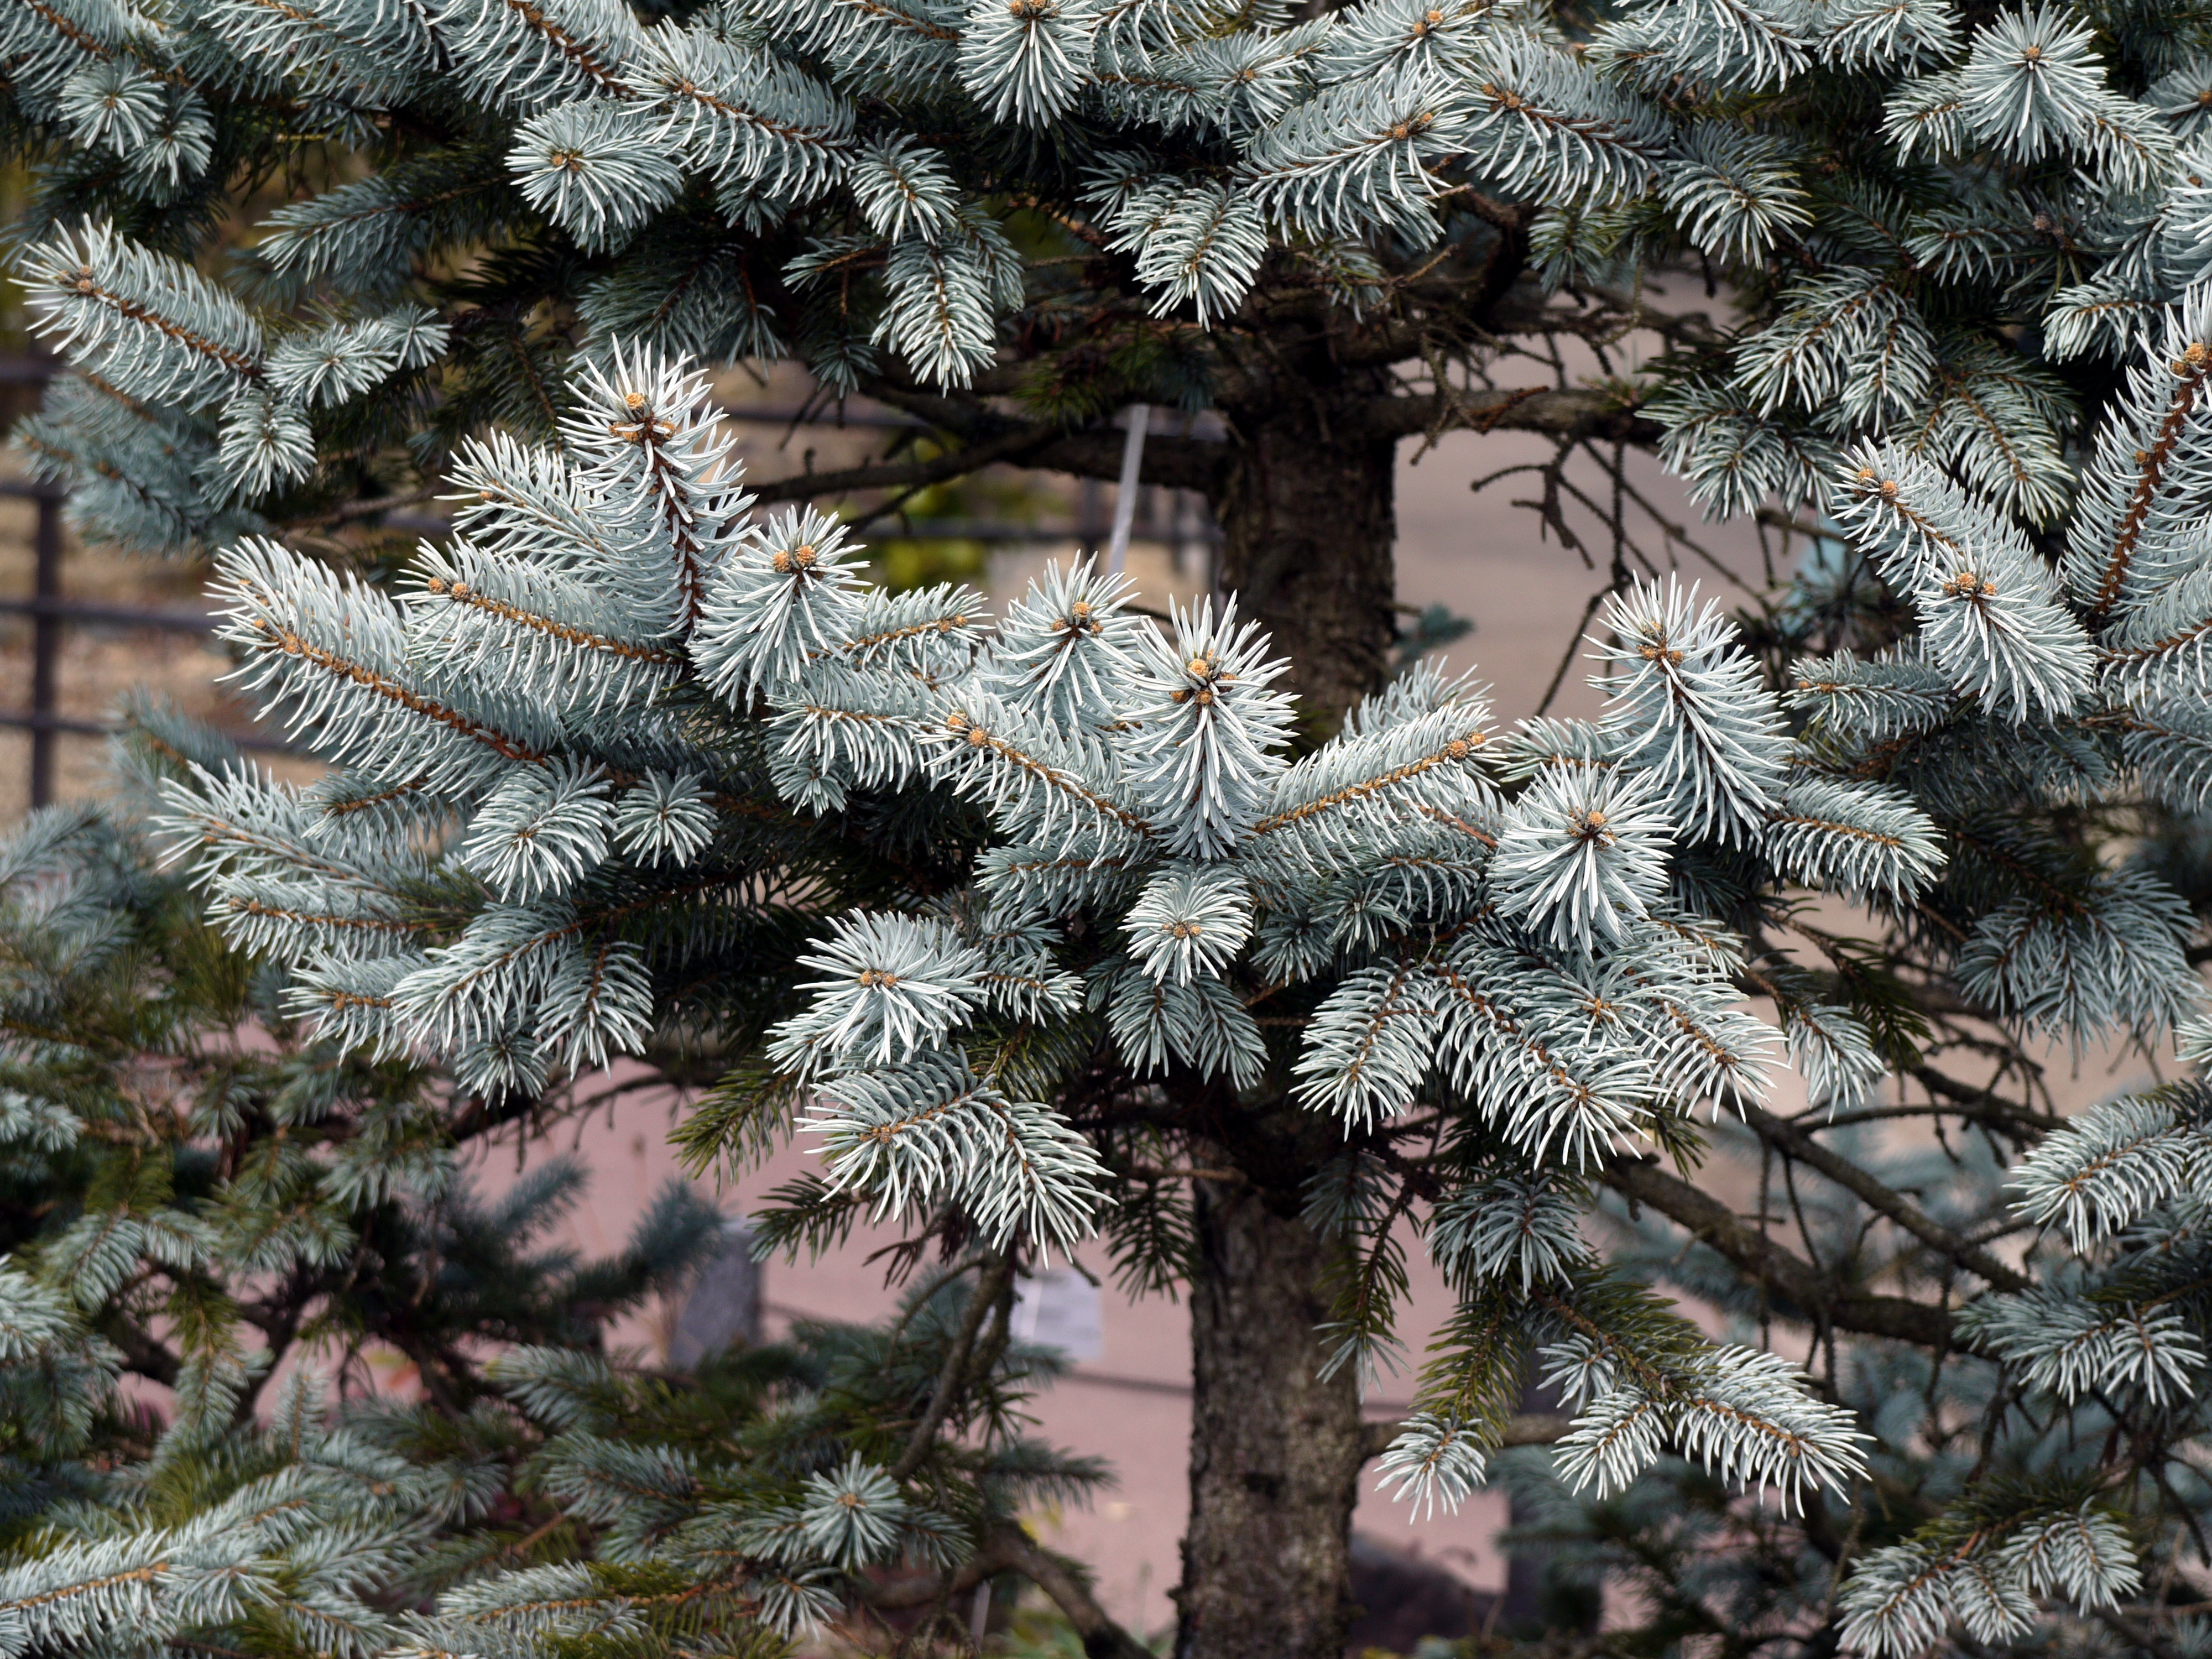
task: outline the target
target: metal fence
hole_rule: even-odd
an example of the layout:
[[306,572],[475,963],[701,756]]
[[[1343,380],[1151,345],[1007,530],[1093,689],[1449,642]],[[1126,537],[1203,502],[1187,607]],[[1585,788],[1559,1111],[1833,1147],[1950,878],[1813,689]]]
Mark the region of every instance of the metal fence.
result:
[[[28,707],[0,713],[0,726],[29,732],[28,796],[33,808],[51,803],[57,739],[63,735],[103,737],[113,731],[110,725],[63,715],[58,712],[59,663],[64,630],[71,624],[94,624],[205,635],[216,625],[206,613],[176,607],[121,605],[68,599],[62,592],[64,544],[61,509],[65,492],[49,485],[0,479],[0,499],[28,499],[37,502],[32,594],[27,598],[0,598],[0,614],[27,615],[32,620],[32,677]],[[281,750],[287,745],[258,733],[228,733],[244,748]]]
[[[58,676],[64,632],[72,626],[112,627],[203,635],[214,632],[217,622],[203,611],[172,606],[137,605],[70,599],[64,592],[63,490],[52,485],[0,479],[0,498],[35,501],[32,594],[0,599],[0,613],[31,618],[31,684],[27,707],[0,712],[0,727],[29,732],[28,798],[34,809],[52,801],[57,741],[64,737],[105,737],[114,730],[107,724],[60,714]],[[1111,521],[1101,485],[1086,479],[1077,490],[1073,523],[1028,525],[1008,520],[887,517],[876,522],[875,539],[1005,545],[1073,544],[1088,554],[1103,548]],[[1146,486],[1136,504],[1132,540],[1164,548],[1179,572],[1193,551],[1212,548],[1220,539],[1204,508],[1189,493]],[[898,415],[801,408],[733,407],[727,416],[744,424],[928,430],[925,423]],[[64,369],[52,359],[0,360],[0,383],[42,384]],[[243,748],[282,753],[290,746],[266,733],[228,732]],[[403,523],[394,518],[395,527],[436,532],[445,521],[426,518]]]

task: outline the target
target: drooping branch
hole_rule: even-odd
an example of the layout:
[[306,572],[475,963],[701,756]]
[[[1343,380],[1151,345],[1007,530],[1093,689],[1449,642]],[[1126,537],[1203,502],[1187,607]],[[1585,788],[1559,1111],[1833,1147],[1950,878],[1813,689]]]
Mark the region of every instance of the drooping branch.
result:
[[132,1321],[119,1315],[100,1324],[100,1334],[115,1346],[130,1371],[167,1387],[175,1387],[181,1370],[180,1360],[170,1348]]
[[1008,1531],[1019,1534],[1003,1544],[1016,1570],[1043,1590],[1071,1623],[1081,1641],[1086,1659],[1152,1659],[1152,1651],[1108,1615],[1080,1577],[1062,1559],[1037,1547],[1012,1522],[1002,1523],[1001,1536]]
[[978,1586],[1003,1573],[1018,1569],[1020,1553],[1009,1547],[1003,1534],[994,1537],[957,1568],[943,1577],[919,1574],[904,1575],[867,1584],[863,1591],[867,1607],[880,1611],[904,1611],[921,1607],[975,1590]]

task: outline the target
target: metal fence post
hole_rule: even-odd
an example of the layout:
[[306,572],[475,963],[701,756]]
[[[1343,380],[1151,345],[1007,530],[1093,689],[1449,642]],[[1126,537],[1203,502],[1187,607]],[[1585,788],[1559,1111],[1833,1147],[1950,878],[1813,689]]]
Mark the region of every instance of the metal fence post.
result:
[[35,568],[31,713],[32,716],[29,800],[33,810],[49,805],[52,799],[54,750],[58,733],[55,728],[56,677],[64,618],[55,611],[59,600],[62,552],[61,497],[58,489],[40,493],[34,549]]

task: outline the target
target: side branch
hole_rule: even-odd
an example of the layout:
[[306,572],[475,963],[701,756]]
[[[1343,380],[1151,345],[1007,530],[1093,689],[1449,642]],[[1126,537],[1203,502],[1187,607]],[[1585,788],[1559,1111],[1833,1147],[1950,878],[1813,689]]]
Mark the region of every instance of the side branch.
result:
[[[1499,1448],[1553,1444],[1566,1437],[1572,1428],[1572,1419],[1565,1414],[1547,1413],[1522,1413],[1505,1419],[1497,1443]],[[1364,1424],[1362,1454],[1364,1462],[1382,1455],[1405,1426],[1398,1422],[1382,1421]]]
[[[1114,482],[1119,478],[1123,446],[1122,434],[1110,428],[1073,431],[1019,421],[984,404],[884,386],[870,386],[868,394],[963,441],[962,448],[927,459],[876,463],[828,472],[799,474],[754,485],[754,494],[763,502],[818,499],[863,490],[915,489],[951,481],[999,463]],[[1363,424],[1371,435],[1403,437],[1459,428],[1486,432],[1503,429],[1656,445],[1662,429],[1610,393],[1595,391],[1528,388],[1388,397],[1368,405]],[[1140,480],[1151,485],[1213,494],[1229,447],[1217,441],[1155,434],[1145,445]]]
[[[1123,438],[1117,431],[1067,434],[1025,425],[995,438],[926,459],[872,464],[831,472],[802,473],[753,485],[750,492],[763,502],[820,499],[861,490],[915,489],[959,478],[993,465],[1005,464],[1106,480],[1118,480]],[[1205,491],[1212,481],[1222,445],[1202,440],[1152,438],[1146,442],[1141,482],[1164,487]]]
[[1778,1150],[1852,1193],[1879,1213],[1885,1215],[1928,1245],[2002,1291],[2017,1291],[2027,1288],[2029,1281],[2021,1273],[1924,1213],[1899,1194],[1817,1140],[1810,1133],[1746,1102],[1741,1108],[1747,1125]]
[[311,663],[336,677],[356,683],[379,696],[485,745],[507,759],[543,764],[547,756],[446,705],[416,693],[403,684],[313,643],[295,632],[257,617],[250,624],[276,649]]
[[1060,1558],[1037,1547],[1016,1522],[1004,1522],[994,1532],[985,1547],[1039,1587],[1066,1618],[1080,1639],[1085,1659],[1153,1659],[1151,1650],[1109,1617],[1077,1574]]
[[2136,453],[2137,477],[2102,574],[2090,618],[2093,624],[2103,622],[2117,602],[2124,584],[2152,505],[2162,484],[2165,468],[2212,370],[2212,355],[2198,342],[2171,365],[2178,382],[2151,447]]
[[1952,1346],[1952,1322],[1947,1310],[1906,1297],[1864,1292],[1841,1283],[1741,1221],[1727,1206],[1692,1184],[1641,1159],[1622,1157],[1607,1163],[1601,1177],[1605,1184],[1635,1202],[1656,1209],[1800,1310],[1807,1320],[1818,1320],[1833,1328],[1942,1349]]
[[761,502],[811,500],[866,489],[915,488],[949,481],[1000,462],[1030,465],[1030,454],[1050,441],[1052,434],[1025,428],[991,441],[968,447],[944,455],[911,461],[872,464],[827,473],[805,472],[752,486],[751,492]]
[[1003,1572],[1016,1572],[1037,1585],[1065,1615],[1080,1639],[1086,1659],[1156,1659],[1150,1650],[1109,1617],[1076,1572],[1060,1557],[1038,1547],[1018,1522],[1009,1520],[996,1523],[975,1556],[944,1578],[921,1577],[872,1587],[866,1595],[869,1605],[878,1609],[904,1609],[926,1605],[971,1589]]
[[[972,446],[995,441],[1012,433],[1029,432],[1048,440],[1047,453],[1027,465],[1109,481],[1118,481],[1125,441],[1123,432],[1108,426],[1077,430],[1021,421],[979,398],[950,396],[879,380],[866,387],[869,395]],[[1225,446],[1218,441],[1178,435],[1154,429],[1146,441],[1140,482],[1158,486],[1207,492],[1224,459]]]
[[904,1480],[921,1464],[960,1392],[984,1322],[995,1309],[1011,1284],[1016,1266],[1011,1251],[986,1256],[955,1340],[949,1346],[930,1402],[890,1476],[895,1480]]
[[1485,433],[1498,430],[1534,431],[1557,436],[1593,437],[1645,446],[1656,444],[1663,434],[1659,424],[1621,403],[1616,394],[1594,390],[1539,388],[1501,389],[1389,396],[1369,405],[1365,420],[1369,431],[1382,435],[1408,436],[1462,428]]

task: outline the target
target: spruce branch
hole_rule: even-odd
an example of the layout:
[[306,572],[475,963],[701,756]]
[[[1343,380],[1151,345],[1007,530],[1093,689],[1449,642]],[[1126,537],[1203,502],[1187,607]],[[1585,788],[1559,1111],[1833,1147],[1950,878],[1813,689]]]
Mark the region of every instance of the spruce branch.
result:
[[1810,1133],[1751,1103],[1741,1108],[1744,1121],[1759,1134],[1792,1158],[1854,1193],[1877,1212],[1889,1218],[1930,1248],[1971,1271],[1995,1289],[2011,1291],[2027,1288],[2028,1279],[1934,1218],[1850,1160],[1822,1146]]
[[990,1545],[1011,1567],[1037,1585],[1070,1621],[1088,1659],[1146,1659],[1151,1650],[1111,1619],[1071,1567],[1057,1556],[1036,1544],[1017,1522],[1001,1522],[991,1534]]
[[1771,1240],[1702,1189],[1645,1160],[1617,1158],[1602,1165],[1599,1179],[1633,1203],[1650,1206],[1800,1310],[1800,1316],[1820,1327],[1910,1342],[1940,1352],[1954,1346],[1951,1318],[1944,1310],[1906,1297],[1865,1292],[1844,1284]]
[[276,652],[315,667],[336,680],[363,688],[374,696],[489,748],[505,759],[538,763],[545,758],[544,753],[466,715],[309,641],[278,623],[257,617],[249,623]]
[[994,464],[1027,464],[1061,437],[1048,428],[1025,428],[936,456],[908,461],[867,465],[823,473],[807,472],[757,483],[751,491],[762,502],[817,500],[870,489],[908,489],[964,477]]
[[[1553,1413],[1520,1413],[1506,1419],[1498,1431],[1495,1443],[1499,1449],[1552,1445],[1565,1438],[1573,1426],[1573,1418]],[[1383,1455],[1401,1436],[1404,1425],[1395,1422],[1370,1422],[1364,1426],[1363,1452],[1364,1461],[1371,1461]]]
[[[1006,1516],[1081,1495],[1099,1473],[1016,1431],[1035,1360],[1005,1339],[1003,1261],[1099,1232],[1127,1284],[1218,1287],[1225,1191],[1341,1251],[1340,1358],[1388,1340],[1409,1219],[1460,1301],[1410,1416],[1378,1450],[1334,1395],[1283,1507],[1327,1541],[1358,1449],[1420,1511],[1494,1474],[1540,1507],[1557,1558],[1680,1632],[1796,1648],[2028,1650],[2191,1605],[2203,1495],[2169,1467],[2197,1438],[2211,1299],[2197,1108],[2176,1093],[2059,1114],[2041,1042],[2212,1061],[2197,962],[2212,750],[2209,563],[2211,155],[2188,21],[2050,3],[1963,23],[1931,0],[1628,0],[1595,23],[1545,5],[1384,0],[1301,14],[1194,0],[740,0],[644,19],[622,0],[40,1],[0,11],[33,308],[77,361],[21,438],[88,540],[217,551],[244,676],[332,768],[293,789],[170,724],[132,750],[198,890],[188,900],[50,814],[0,847],[0,1164],[40,1197],[0,1279],[0,1415],[25,1546],[0,1565],[33,1646],[107,1646],[754,1654],[868,1600],[931,1610],[989,1576],[1029,1570],[1098,1651],[1129,1641]],[[528,1244],[556,1189],[471,1208],[452,1156],[634,1094],[580,1075],[629,1053],[720,1081],[683,1130],[695,1166],[818,1133],[827,1164],[773,1201],[766,1240],[836,1248],[870,1209],[1000,1268],[916,1285],[898,1323],[643,1375],[604,1347],[593,1308],[641,1293],[710,1221],[675,1200],[620,1261],[574,1272]],[[1388,463],[1401,438],[1537,434],[1530,509],[1595,574],[1606,718],[1498,725],[1471,683],[1417,666],[1389,684]],[[1212,604],[1158,617],[1095,568],[1053,569],[1000,606],[954,582],[879,588],[855,532],[994,465],[1114,477],[1127,403],[1194,416],[1146,447],[1144,479],[1205,494],[1224,530]],[[866,393],[916,424],[865,464],[744,490],[709,377],[788,360],[828,399]],[[412,1356],[425,1401],[374,1414],[264,1388],[254,1355],[323,1338]],[[1187,1600],[1198,1659],[1224,1571],[1289,1583],[1305,1552],[1222,1546],[1221,1445],[1201,1448]],[[372,1479],[275,1542],[222,1518],[243,1468],[274,1481]],[[1717,557],[1635,473],[1644,450],[1710,514],[1769,529],[1756,578]],[[427,477],[452,480],[453,532],[390,573],[372,526]],[[1730,1322],[1808,1328],[1816,1382],[1771,1352],[1708,1340],[1653,1285]],[[1334,1619],[1342,1586],[1291,1587],[1236,1626],[1282,1651]],[[176,1413],[160,1446],[108,1402],[130,1367],[170,1370]],[[1716,1501],[1713,1486],[1826,1481],[1850,1516]],[[1574,1414],[1531,1431],[1516,1409],[1533,1350]],[[1683,601],[1662,572],[1697,560],[1728,579],[1735,616]],[[122,1612],[72,1587],[161,1560]],[[1767,1101],[1785,1051],[1813,1104],[1786,1120]],[[1280,1425],[1235,1408],[1206,1418],[1221,1444]],[[1277,674],[1328,706],[1293,738]],[[134,1506],[151,1479],[179,1521],[155,1540]],[[1735,1104],[1750,1133],[1705,1139],[1692,1114]],[[274,210],[228,258],[243,189]],[[21,1589],[95,1620],[57,1637]],[[1923,1159],[1876,1127],[1907,1116],[1935,1140]],[[1720,326],[1668,289],[1735,295]],[[1805,921],[1840,902],[1863,941]]]
[[1647,447],[1658,442],[1663,428],[1611,392],[1536,388],[1514,391],[1480,390],[1425,394],[1395,394],[1370,405],[1364,418],[1369,429],[1379,433],[1406,436],[1459,428],[1485,433],[1504,430],[1620,440]]
[[931,1453],[938,1432],[960,1400],[975,1354],[977,1341],[986,1321],[1000,1312],[1000,1304],[1011,1285],[1017,1265],[1014,1251],[988,1251],[978,1263],[975,1283],[930,1395],[928,1405],[890,1474],[893,1481],[902,1481],[910,1477]]

